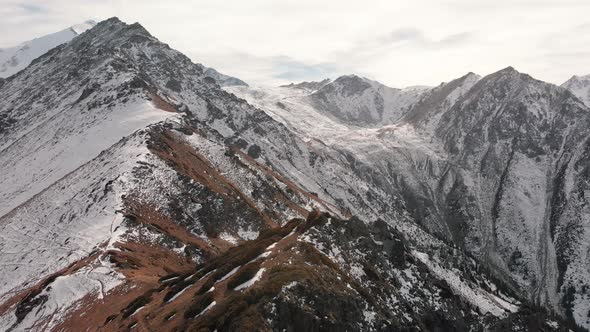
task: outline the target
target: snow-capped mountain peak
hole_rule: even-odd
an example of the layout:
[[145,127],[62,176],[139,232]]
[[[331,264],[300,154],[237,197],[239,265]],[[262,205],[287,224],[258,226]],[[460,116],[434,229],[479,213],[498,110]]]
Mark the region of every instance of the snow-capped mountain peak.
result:
[[48,51],[61,44],[68,42],[75,37],[96,25],[95,21],[89,20],[60,31],[24,42],[17,46],[10,48],[0,49],[0,78],[5,78],[15,74],[25,68],[35,59]]
[[217,81],[220,86],[247,86],[249,85],[245,82],[235,77],[229,76],[221,73],[216,70],[216,69],[208,67],[203,66],[203,70],[206,76],[210,77]]
[[390,124],[401,118],[408,110],[429,88],[403,89],[404,90],[389,87],[379,82],[355,75],[344,75],[322,86],[310,95],[316,107],[326,113],[346,123],[357,126],[363,126],[381,124]]
[[[75,37],[81,34],[95,26],[97,22],[93,20],[88,20],[82,23],[77,24],[58,32],[41,37],[36,38],[30,41],[24,42],[17,46],[12,48],[0,49],[0,79],[8,77],[17,73],[28,66],[32,61],[55,47],[70,41]],[[234,77],[223,74],[212,68],[200,65],[206,76],[211,77],[222,86],[248,86],[245,82]],[[138,23],[130,25],[131,29],[136,29],[138,34],[151,37],[150,33]],[[122,22],[118,17],[113,17],[103,22],[115,23]]]
[[562,84],[561,86],[569,90],[577,97],[589,107],[590,107],[590,75],[586,75],[580,76],[574,75],[574,76]]
[[283,85],[279,87],[288,88],[306,90],[306,91],[313,92],[332,82],[331,78],[327,78],[321,81],[306,81],[298,83],[291,83],[287,85]]
[[79,24],[74,25],[70,28],[78,35],[93,27],[97,24],[97,22],[93,20],[88,20],[84,22]]

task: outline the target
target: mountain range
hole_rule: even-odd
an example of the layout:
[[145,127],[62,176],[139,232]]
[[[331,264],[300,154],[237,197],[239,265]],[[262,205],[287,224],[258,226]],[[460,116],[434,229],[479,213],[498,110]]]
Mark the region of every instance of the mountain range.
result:
[[543,82],[509,67],[484,77],[471,73],[433,87],[392,88],[356,75],[275,87],[255,87],[192,61],[153,36],[138,23],[128,25],[115,17],[99,23],[86,22],[86,31],[71,29],[34,40],[28,53],[13,50],[7,65],[0,86],[0,331],[152,330],[201,331],[269,330],[390,331],[563,331],[590,328],[590,76],[575,76],[561,86]]

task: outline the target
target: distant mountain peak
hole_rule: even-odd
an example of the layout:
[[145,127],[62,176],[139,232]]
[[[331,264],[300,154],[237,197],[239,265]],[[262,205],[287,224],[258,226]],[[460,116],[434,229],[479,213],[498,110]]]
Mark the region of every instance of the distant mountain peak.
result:
[[476,78],[480,79],[482,76],[473,72],[469,72],[462,77],[464,78]]
[[496,76],[513,77],[521,75],[523,75],[513,67],[512,66],[508,66],[508,67],[502,69],[496,72],[491,74],[490,76]]
[[135,23],[128,25],[127,24],[127,29],[135,33],[151,37],[153,37],[140,23],[136,22]]
[[347,75],[342,75],[337,78],[336,80],[343,79],[349,79],[360,80],[364,80],[364,78],[356,74],[345,74]]
[[468,72],[468,73],[461,77],[457,79],[457,80],[463,84],[468,83],[472,83],[468,86],[471,87],[473,83],[474,84],[479,81],[483,78],[482,76],[472,72]]
[[504,68],[500,70],[498,71],[500,72],[513,72],[518,73],[518,72],[513,66],[509,66]]
[[526,73],[519,72],[514,67],[510,66],[490,74],[480,79],[483,82],[495,82],[499,84],[508,84],[511,86],[516,86],[529,83],[536,84],[548,84],[548,83],[538,80]]
[[366,78],[359,76],[355,74],[350,74],[346,75],[343,75],[339,77],[334,80],[334,83],[342,83],[361,82],[369,82],[370,80]]
[[576,76],[579,80],[580,79],[590,80],[590,74],[586,74],[588,75]]
[[[38,58],[59,45],[70,42],[75,37],[89,30],[97,37],[93,42],[98,42],[115,47],[143,42],[147,39],[152,40],[157,40],[149,31],[139,23],[128,24],[122,21],[117,17],[112,17],[98,23],[93,20],[88,20],[82,23],[74,25],[59,32],[40,37],[24,43],[16,47],[7,49],[0,49],[0,78],[6,78],[21,71]],[[230,86],[235,85],[248,86],[245,82],[237,78],[223,74],[212,68],[199,65],[206,76],[213,78],[220,86]]]
[[590,74],[586,75],[573,75],[572,77],[562,84],[562,85],[567,83],[569,82],[586,81],[590,81]]
[[349,75],[344,75],[337,78],[331,83],[323,88],[324,89],[330,88],[335,85],[344,95],[349,96],[359,94],[366,90],[371,88],[373,84],[370,84],[370,81],[359,76],[353,74]]
[[560,86],[567,89],[573,93],[577,97],[587,106],[590,107],[590,75],[584,75],[578,76],[579,75],[574,75]]
[[328,78],[325,79],[321,81],[305,81],[298,83],[291,83],[287,85],[282,85],[279,87],[290,88],[301,89],[305,90],[314,91],[319,89],[328,84],[332,82],[332,80]]
[[25,68],[35,59],[57,46],[68,42],[75,37],[97,25],[96,21],[88,20],[82,23],[74,25],[66,29],[21,43],[20,45],[10,48],[0,49],[0,77],[5,78],[13,75]]
[[93,20],[88,20],[84,22],[79,24],[74,25],[70,28],[78,35],[97,25],[97,22]]
[[106,32],[111,31],[114,29],[119,29],[119,34],[139,34],[154,38],[141,24],[137,22],[130,24],[122,21],[117,17],[113,17],[101,22],[100,22],[93,27],[92,31],[104,31]]
[[247,83],[235,77],[229,76],[222,73],[213,68],[207,67],[201,65],[205,75],[216,80],[220,86],[248,86]]
[[360,126],[369,126],[381,124],[389,124],[398,120],[408,111],[410,106],[418,100],[430,88],[421,87],[406,89],[398,89],[387,86],[377,81],[372,80],[352,74],[338,77],[332,82],[325,84],[311,95],[317,108],[345,123]]

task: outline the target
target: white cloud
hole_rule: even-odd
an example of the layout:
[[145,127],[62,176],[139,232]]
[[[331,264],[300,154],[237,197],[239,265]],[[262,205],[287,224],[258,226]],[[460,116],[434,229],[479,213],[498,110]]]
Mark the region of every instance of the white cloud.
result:
[[590,73],[590,67],[587,56],[590,52],[590,2],[586,0],[431,0],[401,1],[295,0],[225,0],[171,1],[141,0],[0,0],[0,31],[11,31],[0,35],[0,47],[7,46],[92,18],[98,20],[116,16],[130,23],[138,21],[157,37],[199,62],[255,84],[277,84],[349,73],[361,74],[393,86],[424,84],[434,85],[462,75],[469,71],[486,74],[511,65],[540,79],[560,83],[573,74]]

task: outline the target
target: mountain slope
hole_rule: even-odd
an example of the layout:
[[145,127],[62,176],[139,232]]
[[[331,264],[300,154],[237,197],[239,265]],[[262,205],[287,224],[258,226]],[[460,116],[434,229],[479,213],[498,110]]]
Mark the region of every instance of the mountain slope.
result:
[[33,60],[42,55],[51,49],[59,45],[70,41],[71,39],[96,25],[96,22],[90,20],[80,24],[76,25],[58,32],[34,39],[30,41],[24,42],[17,46],[10,48],[0,49],[0,78],[4,78],[13,75],[28,66]]
[[561,86],[569,90],[581,100],[588,106],[590,107],[590,75],[582,76],[577,76],[575,75],[567,81],[562,84]]
[[[81,39],[76,39],[65,46],[61,46],[38,59],[19,75],[10,79],[1,87],[5,101],[0,107],[0,115],[5,125],[0,128],[1,145],[0,164],[5,173],[0,181],[2,202],[0,214],[3,215],[32,197],[53,183],[92,159],[100,152],[124,137],[152,122],[157,122],[171,116],[173,112],[160,111],[155,104],[148,101],[151,93],[131,88],[140,72],[135,67],[122,70],[118,66],[125,66],[125,59],[106,57],[97,53],[92,54],[87,52],[80,56],[80,50],[90,46]],[[44,78],[32,85],[31,80],[40,75]],[[94,44],[95,49],[109,45]],[[22,154],[21,151],[36,151],[31,154]],[[114,35],[107,36],[116,39]]]
[[317,82],[313,81],[307,82],[302,82],[295,84],[296,83],[291,83],[287,85],[283,85],[279,87],[283,88],[293,88],[306,90],[310,92],[313,92],[317,90],[330,83],[331,83],[331,79],[324,79],[324,80]]
[[[451,215],[462,229],[461,237],[473,251],[478,252],[499,269],[507,271],[521,287],[526,289],[537,302],[546,303],[555,308],[562,307],[567,315],[574,315],[577,321],[587,323],[588,299],[581,292],[574,305],[566,300],[568,289],[582,287],[590,281],[579,270],[581,265],[586,265],[588,214],[588,199],[584,194],[588,186],[587,168],[590,110],[582,105],[565,90],[537,80],[508,68],[481,80],[442,118],[436,133],[453,156],[452,162],[460,166],[459,172],[451,170],[440,183],[441,197],[457,197],[464,211]],[[473,224],[473,220],[478,220],[480,224]]]
[[394,89],[373,81],[353,75],[342,76],[331,82],[322,86],[310,95],[315,108],[333,116],[350,124],[359,126],[377,124],[390,124],[401,118],[409,106],[413,104],[429,88],[413,88],[405,90]]
[[445,112],[454,105],[456,101],[469,91],[482,77],[473,73],[469,73],[464,76],[446,83],[442,83],[438,86],[424,93],[422,97],[410,106],[410,110],[402,117],[401,122],[408,123],[417,128],[426,131],[426,135],[431,135],[433,130],[438,126],[438,122]]
[[[74,38],[97,24],[95,21],[89,20],[83,23],[75,25],[67,29],[22,43],[20,45],[10,48],[0,49],[0,79],[13,75],[25,68],[34,60],[55,47],[68,42]],[[212,68],[210,68],[200,65],[206,76],[210,77],[217,81],[222,86],[247,86],[247,84],[240,79],[223,74]]]

